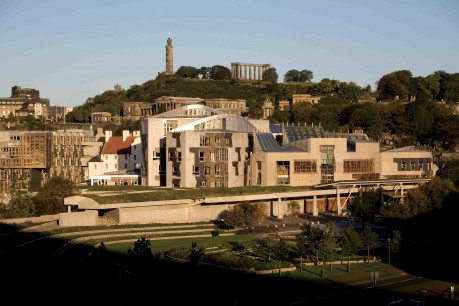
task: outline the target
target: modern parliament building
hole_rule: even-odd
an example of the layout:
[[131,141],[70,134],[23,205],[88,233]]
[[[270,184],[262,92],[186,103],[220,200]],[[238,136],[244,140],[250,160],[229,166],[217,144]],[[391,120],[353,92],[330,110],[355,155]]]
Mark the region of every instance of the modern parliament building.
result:
[[320,125],[272,125],[268,120],[250,119],[199,104],[191,104],[143,119],[141,123],[141,133],[143,148],[142,177],[142,185],[161,186],[172,188],[199,188],[284,185],[289,186],[311,186],[341,181],[382,180],[429,178],[433,176],[435,171],[431,152],[415,150],[413,146],[391,150],[381,150],[378,142],[371,141],[364,132],[334,133],[325,132]]

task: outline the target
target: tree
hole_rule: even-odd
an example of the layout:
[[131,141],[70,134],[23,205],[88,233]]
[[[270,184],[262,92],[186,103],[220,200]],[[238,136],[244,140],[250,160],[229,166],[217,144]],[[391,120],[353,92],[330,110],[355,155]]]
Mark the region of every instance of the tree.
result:
[[214,65],[216,66],[212,66],[210,71],[209,74],[209,78],[213,80],[230,80],[231,78],[231,72],[229,68],[219,65]]
[[441,165],[441,167],[437,170],[436,175],[437,176],[443,179],[449,180],[449,181],[453,182],[456,187],[459,187],[459,159],[455,159],[448,161]]
[[9,195],[10,200],[6,206],[6,210],[4,213],[5,218],[20,218],[31,217],[35,216],[35,204],[33,200],[33,195],[26,189],[14,187],[10,190]]
[[[390,255],[396,255],[400,251],[402,239],[401,232],[399,229],[395,229],[392,231],[391,238],[390,236],[388,243],[390,257]],[[393,262],[396,263],[396,261]]]
[[234,228],[242,226],[254,226],[259,223],[264,219],[265,215],[265,206],[261,203],[242,202],[232,206],[234,207],[227,212],[227,217],[225,221],[226,224],[231,227]]
[[284,74],[284,82],[300,82],[298,81],[299,77],[299,71],[295,69],[292,69],[288,71]]
[[190,253],[189,258],[190,262],[194,264],[198,264],[202,256],[204,256],[205,248],[204,246],[200,245],[193,241],[190,249]]
[[294,200],[292,201],[290,201],[287,205],[287,210],[290,215],[294,217],[298,216],[300,213],[300,206],[298,202]]
[[339,238],[339,244],[341,248],[341,253],[346,256],[347,256],[348,260],[347,268],[347,272],[350,272],[350,259],[352,255],[357,255],[358,249],[362,247],[362,241],[361,237],[352,225],[343,229],[342,233]]
[[153,257],[153,254],[151,248],[151,244],[150,239],[144,238],[146,237],[141,237],[134,243],[134,247],[133,249],[129,248],[128,250],[128,254],[132,256],[136,256],[144,258],[148,258]]
[[[280,236],[276,229],[276,228],[270,226],[267,230],[267,234],[262,238],[255,239],[258,245],[258,247],[262,254],[267,257],[268,262],[272,263],[271,262],[274,257],[275,259],[274,251],[275,253],[276,244],[280,238]],[[279,250],[276,251],[279,252]]]
[[326,262],[328,261],[330,266],[330,272],[333,266],[332,263],[337,251],[338,241],[338,232],[336,224],[330,221],[326,225],[322,230],[323,234],[323,238],[320,242],[319,247],[319,251],[321,255],[323,263],[322,268],[321,276],[324,277],[324,271]]
[[349,207],[352,212],[353,217],[363,225],[367,224],[368,222],[373,220],[376,213],[379,213],[380,210],[381,200],[379,191],[368,190],[366,191],[362,191],[356,195],[349,205]]
[[309,70],[304,70],[300,71],[293,69],[290,70],[286,72],[284,76],[284,82],[309,82],[312,80],[313,76],[313,72]]
[[281,274],[282,261],[283,262],[289,259],[289,248],[286,241],[284,237],[283,237],[277,233],[276,232],[277,236],[274,240],[273,247],[273,258],[277,260],[279,263],[278,267],[279,269],[279,277]]
[[175,74],[180,77],[185,78],[199,78],[197,77],[201,74],[201,70],[191,66],[181,66],[176,72]]
[[36,213],[39,217],[39,215],[55,214],[67,211],[64,205],[64,198],[75,195],[79,192],[75,184],[71,180],[58,176],[52,178],[45,183],[43,187],[40,188],[34,198],[34,201],[36,205]]
[[370,248],[374,245],[376,244],[378,236],[377,235],[375,232],[373,232],[370,226],[366,225],[363,230],[361,234],[362,236],[362,240],[364,244],[367,248],[367,256],[368,264],[370,261]]
[[262,80],[273,83],[277,83],[278,77],[278,75],[276,69],[273,67],[270,68],[263,72],[262,76]]

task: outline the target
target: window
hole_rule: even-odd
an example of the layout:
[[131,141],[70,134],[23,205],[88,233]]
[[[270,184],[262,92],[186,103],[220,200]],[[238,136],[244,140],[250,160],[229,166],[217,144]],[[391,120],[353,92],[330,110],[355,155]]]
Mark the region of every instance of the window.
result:
[[204,161],[205,160],[204,156],[204,152],[200,151],[199,154],[199,159],[200,161]]
[[334,164],[334,146],[332,145],[322,145],[320,146],[321,158],[321,164]]
[[136,155],[133,155],[134,159],[135,161],[136,159]]
[[125,154],[125,160],[129,159],[128,158],[127,154],[126,156]]
[[277,161],[277,184],[288,184],[290,183],[289,178],[289,174],[290,162],[288,161]]
[[174,156],[173,152],[169,151],[168,159],[171,161],[172,161]]
[[343,169],[345,173],[365,173],[374,172],[375,170],[374,163],[374,159],[364,159],[360,160],[344,160],[344,169]]
[[220,146],[221,144],[221,138],[217,137],[215,139],[215,146]]
[[205,166],[204,170],[205,168],[205,175],[210,175],[210,166]]
[[296,174],[313,173],[317,173],[317,165],[316,160],[295,160],[294,163],[294,173]]
[[216,166],[215,169],[215,175],[219,175],[218,176],[221,174],[221,170],[220,166]]
[[177,161],[181,161],[181,152],[177,152]]
[[177,167],[176,166],[172,166],[172,175],[177,175],[178,173]]
[[198,166],[193,166],[193,175],[199,175],[200,173],[200,167]]
[[201,181],[200,186],[201,187],[206,187],[207,186],[206,181]]
[[97,169],[97,164],[94,164],[94,169]]
[[124,166],[125,169],[129,168],[128,167],[127,163],[125,163]]

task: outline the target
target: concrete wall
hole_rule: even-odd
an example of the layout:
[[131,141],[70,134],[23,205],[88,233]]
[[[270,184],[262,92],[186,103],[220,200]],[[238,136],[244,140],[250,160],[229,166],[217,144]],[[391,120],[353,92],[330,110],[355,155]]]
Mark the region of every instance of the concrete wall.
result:
[[61,213],[59,215],[59,226],[61,227],[84,226],[93,226],[97,225],[98,216],[98,212],[95,210],[88,210],[83,212]]
[[56,215],[46,215],[38,217],[19,218],[7,219],[0,219],[0,223],[5,224],[19,224],[28,222],[35,223],[47,222],[56,221],[59,219],[59,214],[54,214]]

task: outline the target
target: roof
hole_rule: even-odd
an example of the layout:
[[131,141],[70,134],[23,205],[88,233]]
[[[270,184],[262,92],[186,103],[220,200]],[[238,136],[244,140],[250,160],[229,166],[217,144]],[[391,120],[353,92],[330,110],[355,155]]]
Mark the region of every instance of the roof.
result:
[[139,136],[128,136],[124,142],[122,136],[113,136],[109,138],[109,139],[105,144],[102,150],[101,154],[130,154],[131,152],[131,144],[133,143],[134,139],[138,137]]
[[89,160],[87,161],[90,162],[103,162],[103,160],[97,155],[93,157]]
[[270,132],[272,133],[281,134],[282,132],[282,126],[278,124],[274,124],[270,123],[269,126]]

